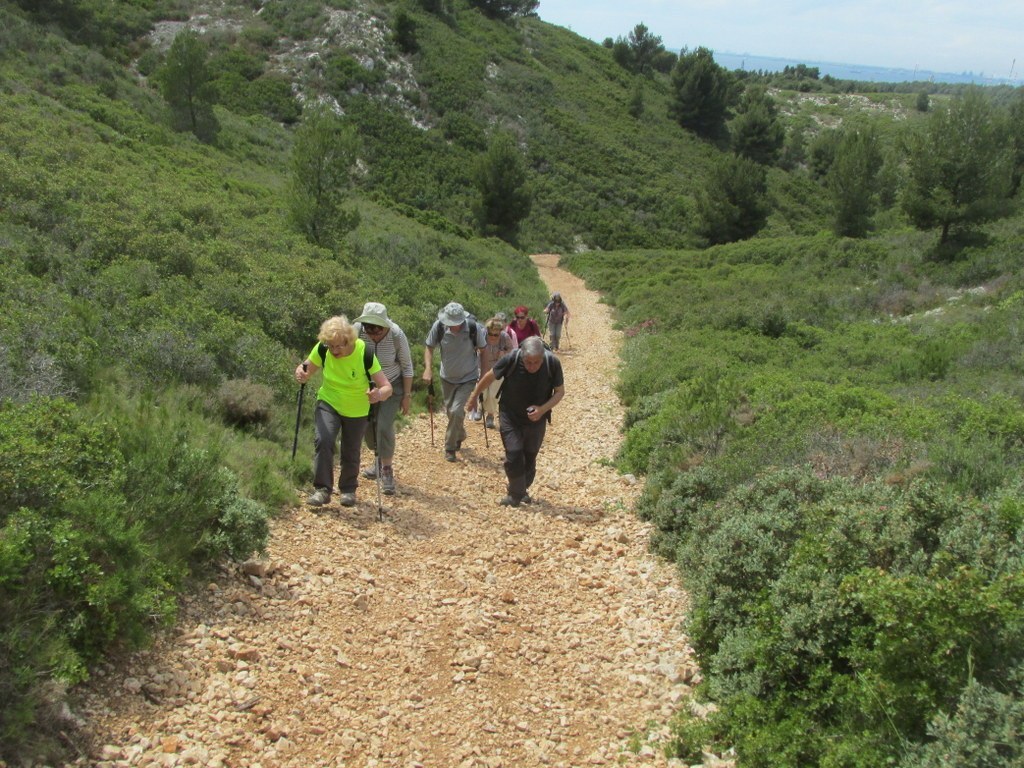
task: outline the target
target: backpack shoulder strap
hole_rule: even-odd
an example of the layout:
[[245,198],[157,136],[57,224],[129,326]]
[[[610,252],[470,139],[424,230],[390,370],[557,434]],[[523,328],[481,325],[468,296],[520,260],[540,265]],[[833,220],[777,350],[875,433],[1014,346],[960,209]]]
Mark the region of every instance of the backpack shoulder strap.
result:
[[317,348],[317,354],[320,359],[320,366],[322,369],[325,365],[326,357],[328,351],[328,347],[326,343],[320,342]]
[[374,354],[370,349],[369,346],[364,343],[364,352],[363,356],[364,368],[368,381],[372,381],[370,370],[373,364]]

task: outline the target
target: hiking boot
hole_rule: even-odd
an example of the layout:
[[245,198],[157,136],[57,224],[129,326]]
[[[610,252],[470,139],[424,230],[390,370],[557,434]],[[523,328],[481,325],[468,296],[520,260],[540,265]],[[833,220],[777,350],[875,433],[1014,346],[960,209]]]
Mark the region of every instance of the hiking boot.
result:
[[381,486],[382,492],[386,495],[394,495],[396,487],[394,477],[393,468],[388,466],[382,467],[381,482]]
[[493,415],[487,414],[485,422],[485,427],[489,429],[495,429],[495,424]]
[[341,506],[347,507],[351,507],[355,506],[356,502],[356,498],[355,493],[349,492],[345,492],[340,494],[339,498],[339,502]]
[[520,503],[525,504],[532,504],[533,500],[531,496],[527,493],[528,494],[524,495],[520,501]]
[[361,473],[364,478],[371,480],[375,480],[377,477],[377,467],[375,462],[374,464],[367,468],[361,471]]
[[503,506],[516,507],[520,506],[520,501],[509,495],[500,498],[499,505]]
[[470,414],[470,419],[473,421],[480,421],[481,419],[481,414],[477,411],[472,411]]
[[457,462],[457,456],[455,451],[445,451],[445,460],[449,462]]
[[329,503],[331,494],[329,490],[321,488],[317,488],[307,499],[307,505],[312,506],[322,506]]

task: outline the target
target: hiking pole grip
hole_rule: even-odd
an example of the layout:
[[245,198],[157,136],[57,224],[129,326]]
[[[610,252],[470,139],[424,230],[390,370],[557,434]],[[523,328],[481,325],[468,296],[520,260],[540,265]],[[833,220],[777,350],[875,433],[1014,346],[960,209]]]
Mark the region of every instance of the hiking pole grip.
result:
[[[301,420],[301,414],[304,397],[305,381],[300,386],[300,388],[297,399],[297,414],[295,432],[293,443],[292,460],[294,461],[296,455],[298,438]],[[307,363],[303,362],[302,365],[303,371],[307,371]]]

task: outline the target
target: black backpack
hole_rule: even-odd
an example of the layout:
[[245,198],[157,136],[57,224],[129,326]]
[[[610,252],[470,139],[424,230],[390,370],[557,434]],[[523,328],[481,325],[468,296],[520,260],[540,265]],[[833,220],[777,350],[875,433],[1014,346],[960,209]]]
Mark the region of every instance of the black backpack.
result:
[[[365,372],[368,380],[372,385],[373,383],[370,371],[373,365],[374,353],[364,342],[364,350],[363,359]],[[317,348],[317,353],[321,361],[321,369],[325,364],[328,351],[328,347],[326,343],[320,342]]]
[[[429,341],[432,342],[427,346],[436,347],[440,344],[445,332],[445,326],[440,320],[436,320],[431,330]],[[477,335],[478,333],[476,319],[472,314],[467,312],[467,318],[465,322],[468,337],[472,340],[474,349],[478,348],[477,345]]]

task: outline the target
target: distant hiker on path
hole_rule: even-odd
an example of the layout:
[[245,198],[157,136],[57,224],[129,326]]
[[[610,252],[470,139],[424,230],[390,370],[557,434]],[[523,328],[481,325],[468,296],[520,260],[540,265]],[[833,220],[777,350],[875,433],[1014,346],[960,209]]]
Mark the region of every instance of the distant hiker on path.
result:
[[504,356],[478,382],[470,396],[475,398],[497,378],[504,379],[499,398],[499,428],[505,452],[504,467],[508,483],[507,494],[498,502],[505,506],[517,507],[522,503],[530,503],[529,489],[535,479],[537,458],[543,442],[551,411],[564,397],[564,383],[561,361],[546,350],[540,336],[526,338],[517,353]]
[[470,394],[478,380],[481,366],[482,351],[486,344],[482,327],[466,313],[461,304],[452,301],[442,309],[425,340],[423,380],[429,384],[432,380],[434,350],[440,347],[440,376],[442,384],[442,394],[448,419],[445,440],[445,459],[450,462],[457,462],[457,454],[466,436],[464,423],[468,404],[475,402],[475,397],[471,399]]
[[508,325],[507,330],[509,334],[514,336],[518,346],[527,338],[534,336],[542,336],[539,326],[535,320],[529,316],[527,307],[521,305],[515,308],[513,321]]
[[[487,321],[486,345],[482,357],[481,376],[486,375],[500,359],[516,349],[515,342],[504,329],[505,323],[497,316]],[[481,388],[483,397],[483,409],[485,416],[485,428],[491,429],[495,428],[495,417],[498,413],[497,393],[501,384],[500,380],[495,379],[487,388]]]
[[371,404],[385,402],[392,395],[392,386],[382,371],[380,364],[345,316],[335,316],[324,321],[320,329],[317,343],[303,362],[295,370],[295,379],[303,385],[318,370],[323,370],[323,381],[318,391],[314,417],[315,427],[314,492],[306,501],[314,507],[329,503],[333,488],[334,444],[341,432],[339,489],[341,505],[350,507],[356,504],[361,446]]
[[394,423],[400,408],[403,415],[408,416],[410,412],[414,368],[408,338],[401,328],[389,319],[385,305],[377,302],[368,302],[364,305],[362,315],[354,321],[360,338],[364,341],[380,363],[382,371],[392,386],[393,396],[373,406],[376,410],[376,419],[370,422],[376,428],[365,431],[366,446],[377,454],[375,465],[363,471],[363,476],[374,481],[380,473],[382,492],[387,495],[394,495],[396,487],[393,467],[396,439]]
[[563,323],[567,325],[570,318],[570,314],[567,306],[562,299],[560,292],[553,292],[551,299],[545,307],[544,312],[547,318],[546,325],[548,331],[550,335],[551,350],[558,351],[563,327]]

